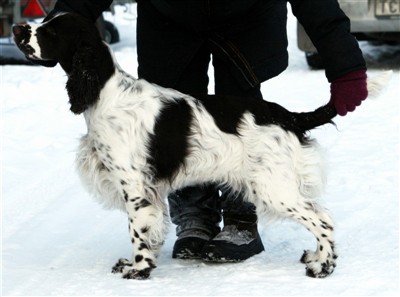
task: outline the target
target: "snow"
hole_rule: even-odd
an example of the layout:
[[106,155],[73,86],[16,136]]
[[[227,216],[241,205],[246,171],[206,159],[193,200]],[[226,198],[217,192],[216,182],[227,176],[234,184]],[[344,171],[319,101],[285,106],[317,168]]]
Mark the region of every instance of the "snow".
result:
[[[74,169],[74,159],[79,137],[85,133],[86,127],[82,116],[76,116],[69,112],[68,100],[65,88],[66,76],[59,66],[50,69],[30,66],[1,66],[2,152],[2,295],[67,295],[71,296],[94,295],[180,295],[285,296],[292,295],[315,296],[390,296],[399,294],[399,166],[398,152],[399,138],[400,50],[398,46],[379,46],[361,42],[369,67],[369,75],[373,76],[385,69],[394,69],[394,75],[384,94],[377,100],[368,99],[353,114],[335,119],[337,126],[325,126],[311,132],[327,151],[329,164],[329,180],[322,202],[330,211],[336,223],[336,238],[339,257],[336,272],[326,279],[313,279],[305,276],[304,265],[298,262],[304,249],[314,249],[316,245],[312,236],[299,224],[285,221],[266,226],[260,223],[260,232],[266,251],[242,263],[230,264],[208,264],[195,260],[177,260],[170,257],[175,238],[172,224],[158,261],[158,266],[148,280],[127,280],[111,273],[111,268],[120,257],[128,258],[131,250],[126,217],[122,212],[101,209],[83,188]],[[262,89],[265,99],[277,102],[294,111],[315,109],[329,100],[329,86],[322,71],[308,70],[303,53],[296,48],[295,19],[290,15],[288,28],[289,36],[290,66],[283,74],[263,84]],[[135,10],[124,11],[119,7],[116,16],[107,16],[118,24],[122,41],[113,47],[118,61],[125,70],[135,75],[137,66],[135,47]]]

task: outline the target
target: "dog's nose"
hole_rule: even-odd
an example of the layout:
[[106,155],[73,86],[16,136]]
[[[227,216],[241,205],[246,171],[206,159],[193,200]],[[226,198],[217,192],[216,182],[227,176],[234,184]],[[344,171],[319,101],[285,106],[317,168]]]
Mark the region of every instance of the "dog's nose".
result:
[[23,25],[13,25],[12,29],[14,36],[18,36],[22,34],[23,30]]
[[28,24],[15,24],[17,25],[13,25],[12,30],[15,39],[22,41],[24,39],[29,38],[29,37],[31,33],[31,26]]

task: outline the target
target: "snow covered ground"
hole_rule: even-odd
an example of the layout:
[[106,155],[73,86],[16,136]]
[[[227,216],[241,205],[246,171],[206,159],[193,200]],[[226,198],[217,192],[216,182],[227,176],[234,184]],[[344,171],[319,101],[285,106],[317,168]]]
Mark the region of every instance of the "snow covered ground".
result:
[[[95,203],[81,185],[74,168],[74,157],[79,137],[86,132],[83,117],[70,114],[65,86],[66,78],[60,67],[50,69],[26,66],[2,66],[0,94],[2,121],[2,295],[130,295],[134,296],[149,295],[244,295],[283,296],[292,295],[315,296],[386,296],[399,294],[399,161],[398,156],[399,142],[400,48],[395,46],[377,46],[361,43],[370,67],[369,75],[373,76],[385,69],[394,69],[394,75],[385,93],[378,100],[367,100],[355,113],[336,119],[337,128],[327,125],[311,132],[326,149],[329,157],[329,180],[323,200],[336,222],[336,236],[339,257],[336,272],[326,279],[306,278],[304,266],[298,262],[303,250],[315,248],[314,239],[303,227],[295,223],[284,221],[267,226],[259,224],[266,251],[242,263],[217,265],[194,261],[173,260],[171,254],[175,233],[172,225],[158,262],[158,267],[147,281],[124,280],[110,271],[117,258],[130,256],[130,243],[127,230],[127,218],[122,212],[105,210]],[[329,101],[329,86],[322,71],[309,71],[302,52],[296,48],[295,19],[289,16],[290,66],[282,75],[263,84],[262,88],[265,99],[279,103],[292,110],[311,110]],[[122,42],[113,46],[118,61],[125,70],[135,75],[137,66],[135,48],[135,20],[134,11],[123,13],[121,8],[116,16],[110,16],[119,26]]]

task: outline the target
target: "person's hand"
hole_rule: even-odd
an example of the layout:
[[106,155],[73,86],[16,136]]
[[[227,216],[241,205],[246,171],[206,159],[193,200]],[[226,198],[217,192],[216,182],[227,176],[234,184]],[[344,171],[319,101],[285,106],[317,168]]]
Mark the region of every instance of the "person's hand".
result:
[[334,106],[338,114],[342,116],[346,116],[347,112],[351,112],[355,110],[357,106],[361,105],[362,101],[366,99],[368,95],[367,84],[367,80],[366,69],[361,69],[348,73],[337,79],[332,82],[330,88],[331,92],[331,96],[330,100],[328,104]]

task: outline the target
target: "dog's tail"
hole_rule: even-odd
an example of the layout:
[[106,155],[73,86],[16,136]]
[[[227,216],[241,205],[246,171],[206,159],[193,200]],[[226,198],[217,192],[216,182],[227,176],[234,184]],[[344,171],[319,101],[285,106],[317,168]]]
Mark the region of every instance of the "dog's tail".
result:
[[[331,105],[325,105],[311,112],[293,113],[297,125],[306,131],[308,131],[324,124],[333,123],[332,119],[337,115],[335,108]],[[368,98],[377,98],[381,94],[383,90],[387,85],[392,76],[393,71],[389,70],[391,71],[386,71],[372,78],[368,78],[367,82]]]

